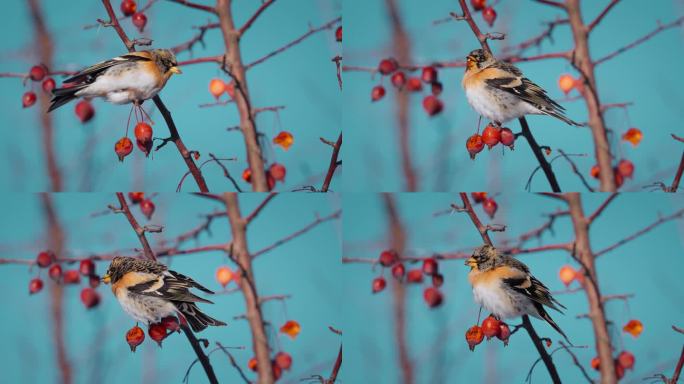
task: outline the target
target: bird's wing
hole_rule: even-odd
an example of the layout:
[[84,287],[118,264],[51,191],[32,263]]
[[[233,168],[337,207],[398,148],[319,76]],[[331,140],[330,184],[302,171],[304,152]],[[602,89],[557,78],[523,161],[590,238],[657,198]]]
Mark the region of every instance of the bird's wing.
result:
[[65,80],[64,83],[91,83],[100,75],[105,71],[113,66],[141,61],[151,61],[148,52],[133,52],[109,60],[103,61],[86,68],[75,75]]
[[525,296],[535,302],[547,306],[556,310],[562,312],[558,307],[559,306],[564,309],[566,308],[552,297],[547,287],[532,275],[520,271],[520,274],[503,279],[505,284],[515,291]]
[[214,293],[200,285],[190,278],[172,271],[167,271],[154,278],[144,282],[128,287],[129,292],[175,301],[184,302],[199,302],[212,303],[212,302],[195,295],[188,290],[194,287],[209,293]]

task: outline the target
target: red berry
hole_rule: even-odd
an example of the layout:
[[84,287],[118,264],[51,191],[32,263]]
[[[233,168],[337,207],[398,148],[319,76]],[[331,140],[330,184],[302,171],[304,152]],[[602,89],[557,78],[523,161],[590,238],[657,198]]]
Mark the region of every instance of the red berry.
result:
[[149,326],[148,330],[148,334],[152,340],[156,341],[161,348],[162,342],[167,336],[167,328],[160,323],[154,323]]
[[400,88],[406,83],[406,77],[405,73],[401,71],[396,71],[391,77],[391,82],[395,87]]
[[437,96],[441,94],[443,90],[443,86],[441,82],[437,81],[431,83],[431,91],[433,95]]
[[422,270],[423,274],[430,276],[434,275],[438,273],[438,265],[437,261],[433,258],[428,258],[423,261]]
[[559,86],[560,89],[567,95],[575,86],[575,80],[571,75],[567,74],[562,74],[564,75],[561,75],[558,82]]
[[286,169],[282,164],[276,163],[274,163],[270,166],[269,171],[270,173],[276,181],[280,181],[283,182],[286,175]]
[[29,286],[29,293],[32,294],[36,293],[42,290],[43,286],[43,281],[39,278],[35,278],[30,281]]
[[267,181],[268,190],[270,191],[274,189],[276,182],[276,180],[269,170],[265,172],[265,173]]
[[122,163],[123,159],[131,153],[133,149],[133,143],[128,137],[124,137],[116,142],[115,147],[115,152]]
[[617,359],[618,363],[622,368],[627,369],[633,369],[635,361],[635,357],[631,352],[625,351],[623,351],[618,355]]
[[593,165],[590,171],[590,175],[594,178],[598,179],[599,177],[599,173],[600,169],[598,165]]
[[489,124],[482,132],[482,140],[488,147],[490,149],[501,141],[501,134],[500,129]]
[[371,98],[373,102],[383,98],[386,92],[384,87],[381,85],[376,85],[372,90],[371,94]]
[[491,28],[492,27],[496,19],[497,15],[495,11],[492,7],[486,7],[482,12],[483,18],[488,24]]
[[398,256],[396,252],[392,250],[385,250],[380,254],[379,258],[379,262],[382,266],[386,267],[390,267],[398,261]]
[[617,169],[618,173],[622,175],[623,177],[628,178],[632,178],[635,169],[634,164],[630,161],[626,159],[623,159],[618,162]]
[[515,140],[515,136],[513,132],[508,128],[502,128],[500,131],[500,140],[503,145],[508,146],[512,149],[513,149],[514,144]]
[[483,210],[491,217],[489,218],[493,218],[497,210],[498,206],[497,202],[492,198],[487,198],[482,204]]
[[245,168],[247,169],[243,170],[242,177],[243,180],[248,183],[251,183],[251,169],[249,168]]
[[31,107],[36,101],[37,97],[35,93],[31,91],[24,93],[22,97],[22,104],[23,108]]
[[129,192],[128,196],[132,204],[137,204],[144,200],[144,192]]
[[500,322],[500,327],[499,332],[496,336],[501,340],[504,342],[504,346],[508,346],[508,341],[511,334],[510,328],[509,327],[506,323],[502,322]]
[[376,278],[375,278],[372,283],[372,292],[375,293],[382,291],[386,286],[386,280],[381,276]]
[[437,273],[437,274],[432,275],[432,283],[434,287],[441,287],[443,284],[444,280],[444,276],[441,274]]
[[335,33],[336,41],[338,42],[342,42],[343,31],[342,26],[340,26],[336,29]]
[[163,318],[161,322],[162,325],[168,330],[172,332],[176,332],[174,331],[180,332],[180,325],[177,318],[174,316],[168,316],[164,318]]
[[42,83],[42,88],[45,92],[50,93],[56,87],[56,83],[54,79],[50,78],[46,78]]
[[132,328],[127,332],[126,336],[126,340],[130,347],[132,352],[136,351],[136,347],[144,341],[145,337],[145,333],[141,328],[136,325],[136,326]]
[[83,288],[80,294],[80,298],[85,307],[88,309],[92,308],[98,305],[100,301],[100,296],[98,292],[92,288],[88,287]]
[[476,154],[482,151],[485,145],[482,138],[479,134],[474,134],[468,138],[466,143],[466,147],[470,155],[470,159],[474,159]]
[[273,376],[276,381],[281,377],[282,373],[282,369],[277,365],[275,361],[271,361]]
[[63,277],[63,282],[66,284],[79,284],[81,279],[80,274],[78,270],[68,270],[64,272]]
[[600,370],[600,360],[598,357],[594,357],[593,359],[592,357],[591,364],[590,362],[592,368],[597,371]]
[[222,80],[218,78],[215,78],[210,81],[209,86],[210,93],[218,100],[223,93],[227,91],[226,90],[227,85]]
[[620,188],[624,182],[624,176],[620,173],[618,168],[616,166],[613,170],[616,188]]
[[140,122],[135,125],[134,133],[139,149],[147,155],[150,153],[152,146],[153,131],[151,126],[144,122]]
[[476,345],[480,344],[484,340],[484,335],[482,329],[478,325],[474,325],[466,332],[465,337],[471,351],[474,351]]
[[288,353],[284,352],[278,352],[275,356],[274,360],[276,365],[280,368],[284,370],[288,370],[291,368],[292,362],[292,358]]
[[389,59],[384,59],[380,61],[378,68],[378,71],[383,75],[388,75],[392,73],[398,69],[398,65],[397,61],[393,58],[387,58]]
[[60,265],[58,264],[54,264],[49,268],[48,273],[49,277],[53,279],[55,281],[59,281],[59,280],[62,275],[62,269]]
[[432,95],[427,95],[423,100],[422,104],[424,109],[429,116],[433,116],[439,113],[443,110],[443,105],[442,101],[437,98],[436,96]]
[[47,75],[47,71],[44,65],[35,65],[30,69],[29,73],[29,77],[34,81],[42,81],[45,77]]
[[99,276],[94,274],[89,276],[89,286],[92,288],[97,288],[100,284],[101,281]]
[[257,367],[257,361],[255,357],[252,357],[248,362],[248,368],[253,371],[256,372],[258,368]]
[[423,279],[423,275],[421,270],[419,269],[413,269],[407,272],[407,281],[410,283],[422,283]]
[[476,11],[480,11],[485,8],[486,4],[486,0],[471,0],[471,4],[474,10]]
[[82,275],[87,276],[93,275],[95,271],[95,265],[92,260],[88,259],[80,261],[79,270]]
[[133,0],[123,0],[121,4],[121,9],[122,13],[126,16],[130,16],[134,14],[136,12],[137,6],[135,1]]
[[426,67],[425,66],[422,70],[421,78],[423,82],[430,84],[436,82],[437,80],[438,74],[437,76],[437,71],[434,67],[430,66]]
[[78,102],[75,106],[75,113],[81,122],[83,123],[87,122],[93,118],[95,111],[90,101],[84,99]]
[[140,32],[143,32],[143,30],[147,22],[147,17],[141,12],[135,12],[137,13],[133,14],[132,19],[133,24],[137,27]]
[[487,193],[485,192],[472,192],[471,195],[475,203],[482,203],[487,197]]
[[625,369],[617,362],[614,364],[615,370],[615,374],[618,380],[622,379],[625,373]]
[[407,81],[406,86],[409,91],[413,92],[417,92],[422,90],[422,83],[420,79],[416,77],[409,77]]
[[48,251],[43,251],[38,254],[36,258],[36,262],[39,267],[44,268],[48,267],[49,266],[53,263],[54,259],[54,254]]
[[391,270],[392,274],[395,278],[399,280],[400,279],[405,275],[405,268],[403,264],[402,263],[398,263],[393,266]]
[[155,205],[151,200],[147,199],[145,199],[140,203],[140,207],[141,211],[145,217],[149,220],[150,220],[155,210]]
[[497,336],[500,332],[500,326],[501,324],[499,320],[490,315],[482,323],[482,330],[485,336],[489,340],[493,337]]
[[439,306],[443,301],[443,296],[441,292],[437,288],[433,287],[427,287],[423,293],[423,297],[428,307],[433,308]]

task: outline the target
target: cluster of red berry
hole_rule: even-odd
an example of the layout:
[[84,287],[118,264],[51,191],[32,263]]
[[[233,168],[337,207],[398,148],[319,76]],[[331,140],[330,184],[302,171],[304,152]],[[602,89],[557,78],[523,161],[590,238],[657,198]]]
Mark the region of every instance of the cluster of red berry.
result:
[[501,128],[490,124],[486,126],[481,135],[477,133],[469,137],[466,142],[466,148],[470,155],[470,159],[475,159],[476,154],[482,151],[486,144],[491,151],[492,147],[500,143],[505,146],[508,146],[511,150],[514,148],[514,144],[516,137],[514,133],[510,129],[505,127]]
[[[140,151],[142,151],[147,157],[152,150],[153,142],[153,131],[151,126],[144,122],[138,122],[134,129],[134,135],[136,139],[136,144]],[[133,149],[133,143],[131,139],[126,136],[124,136],[115,143],[114,149],[119,161],[123,162],[124,158],[132,153]]]
[[[180,324],[178,320],[175,316],[169,316],[162,319],[160,323],[149,324],[148,333],[151,339],[158,343],[161,348],[162,345],[162,341],[172,333],[176,332],[180,333]],[[133,353],[139,345],[142,344],[145,338],[145,333],[137,324],[126,333],[126,340],[130,347]]]
[[508,345],[508,340],[511,334],[509,326],[504,322],[497,319],[490,315],[482,323],[482,327],[476,324],[467,330],[465,337],[471,351],[474,351],[476,345],[480,344],[486,336],[489,341],[493,336],[503,341],[505,347]]
[[[632,178],[635,168],[634,164],[630,160],[624,159],[620,159],[614,169],[614,174],[616,187],[618,188],[622,186],[626,178]],[[590,173],[592,177],[598,179],[600,173],[598,165],[595,165],[591,167]]]
[[[385,250],[380,255],[378,261],[381,266],[391,269],[392,276],[400,283],[405,282],[411,284],[419,284],[423,283],[424,277],[430,277],[432,285],[425,288],[423,294],[423,298],[428,307],[432,308],[440,306],[443,301],[443,294],[439,289],[443,284],[444,280],[444,276],[439,273],[439,268],[437,260],[433,258],[424,259],[421,268],[412,269],[407,272],[405,266],[400,260],[399,255],[394,250]],[[383,276],[379,276],[374,279],[372,283],[372,290],[374,294],[385,289],[387,282]]]
[[[444,104],[438,97],[441,93],[443,89],[442,83],[438,81],[438,73],[436,68],[432,66],[427,66],[422,68],[421,77],[407,77],[405,73],[401,70],[398,62],[393,58],[388,58],[380,61],[378,68],[378,72],[384,76],[391,75],[391,83],[400,91],[404,89],[410,92],[420,92],[423,88],[423,83],[431,85],[431,94],[424,97],[422,104],[424,110],[430,117],[438,114],[444,109]],[[371,92],[371,97],[372,101],[377,101],[384,97],[386,91],[383,85],[376,85]]]
[[129,192],[129,199],[132,205],[139,204],[141,213],[149,220],[150,220],[155,210],[155,205],[150,198],[146,198],[144,192]]
[[498,204],[496,202],[493,197],[488,197],[486,192],[472,192],[471,196],[475,204],[481,204],[484,211],[489,217],[493,219],[498,208]]
[[[623,379],[626,369],[633,369],[635,362],[635,356],[631,352],[627,351],[623,351],[614,359],[615,373],[618,380]],[[600,360],[597,356],[591,359],[591,365],[593,369],[599,371],[600,369]]]
[[[290,370],[293,360],[290,354],[281,351],[276,353],[274,357],[271,361],[272,369],[275,380],[278,380],[282,375],[283,370]],[[248,362],[248,368],[256,373],[258,371],[256,358],[252,357]]]
[[[83,260],[80,262],[78,270],[69,270],[63,271],[62,267],[53,252],[49,251],[43,251],[38,254],[36,258],[36,263],[41,269],[48,268],[48,276],[56,282],[67,285],[78,285],[81,281],[81,275],[87,277],[89,286],[82,289],[80,294],[80,298],[85,307],[89,309],[98,305],[101,299],[99,294],[95,289],[100,285],[100,277],[95,274],[95,265],[93,261],[89,259]],[[29,286],[29,293],[34,294],[42,290],[44,285],[43,281],[39,276],[30,281]]]
[[130,16],[133,24],[138,30],[142,33],[145,26],[147,22],[147,18],[145,14],[141,12],[137,12],[137,5],[135,0],[123,0],[121,4],[120,8],[122,12],[126,17]]
[[[286,174],[286,170],[285,166],[279,163],[273,162],[265,172],[267,180],[267,183],[269,190],[273,190],[277,181],[284,182]],[[246,168],[242,174],[242,178],[246,183],[251,183],[251,175],[252,173],[250,168]]]
[[493,8],[493,7],[486,5],[487,0],[471,0],[471,4],[476,12],[481,11],[484,20],[491,28],[496,20],[497,14]]

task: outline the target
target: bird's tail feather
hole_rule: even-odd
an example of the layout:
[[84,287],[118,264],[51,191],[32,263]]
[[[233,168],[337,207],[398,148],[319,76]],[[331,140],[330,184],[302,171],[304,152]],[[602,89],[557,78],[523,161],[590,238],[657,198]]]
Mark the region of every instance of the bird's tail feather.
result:
[[566,335],[550,316],[546,311],[540,304],[537,308],[540,317],[543,319],[553,327],[557,332],[561,334],[570,345],[573,345],[569,340],[567,336]]
[[58,108],[63,105],[77,98],[76,93],[80,90],[88,86],[88,84],[82,84],[74,86],[65,88],[58,88],[53,90],[53,94],[54,96],[49,107],[48,112]]
[[562,121],[569,125],[578,126],[582,126],[582,124],[576,122],[570,119],[561,113],[560,113],[556,111],[543,111],[548,115],[557,118]]
[[178,310],[185,318],[194,332],[199,332],[210,326],[223,326],[227,324],[215,319],[201,312],[195,303],[185,302],[176,302],[175,305]]

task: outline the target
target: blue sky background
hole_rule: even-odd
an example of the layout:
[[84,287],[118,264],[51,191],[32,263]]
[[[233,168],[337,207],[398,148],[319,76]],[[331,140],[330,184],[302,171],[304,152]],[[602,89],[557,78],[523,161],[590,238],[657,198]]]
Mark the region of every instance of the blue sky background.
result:
[[[274,301],[263,304],[264,317],[278,327],[291,318],[298,320],[303,328],[295,342],[286,336],[279,339],[281,347],[293,356],[293,370],[284,374],[282,383],[296,382],[313,374],[328,375],[336,357],[341,338],[328,330],[329,325],[340,329],[344,307],[339,305],[340,292],[341,222],[334,221],[321,224],[310,232],[256,259],[253,266],[260,295],[292,294],[292,298],[284,304]],[[131,352],[123,336],[135,323],[122,310],[106,285],[97,289],[103,298],[100,307],[85,310],[79,298],[80,287],[68,286],[65,290],[65,339],[77,383],[180,382],[187,368],[195,357],[184,335],[170,335],[159,349],[148,337],[135,354]],[[38,273],[47,279],[46,270],[30,269],[24,265],[0,265],[0,275],[5,289],[6,309],[0,323],[0,359],[4,368],[4,383],[57,382],[57,368],[53,350],[48,285],[38,294],[28,296],[28,281]],[[126,253],[140,244],[123,215],[108,215],[92,218],[90,214],[105,210],[108,204],[117,204],[114,194],[61,194],[54,198],[67,233],[68,255],[79,256],[120,250]],[[316,215],[328,215],[341,207],[337,196],[289,194],[277,196],[251,224],[248,233],[249,248],[254,252],[312,222]],[[43,216],[39,196],[29,194],[5,194],[1,197],[6,203],[5,213],[0,220],[0,256],[31,259],[45,247]],[[215,304],[201,306],[210,315],[229,323],[227,327],[212,327],[199,334],[213,342],[218,341],[225,346],[246,346],[245,350],[231,351],[243,369],[253,355],[247,322],[232,318],[244,313],[244,301],[240,293],[210,297]],[[149,223],[165,225],[163,234],[148,236],[153,245],[163,238],[169,239],[200,223],[199,215],[220,208],[218,203],[187,195],[160,195],[155,198],[158,212]],[[221,252],[208,252],[163,260],[173,269],[188,275],[213,290],[221,290],[214,276],[217,267],[228,261]],[[220,382],[240,382],[240,377],[220,350],[211,359]],[[230,237],[227,219],[223,218],[212,224],[212,236],[202,235],[198,244],[207,245],[228,241]],[[239,197],[242,212],[246,215],[265,197],[261,194],[250,194]],[[190,383],[207,382],[202,369],[198,364],[191,372]],[[97,273],[103,273],[109,263],[98,262]],[[136,207],[133,211],[138,219],[147,224]]]
[[[313,35],[301,44],[249,70],[248,78],[253,105],[257,107],[285,105],[278,118],[272,113],[261,113],[257,119],[258,128],[271,140],[280,130],[290,131],[295,137],[295,144],[285,153],[280,147],[265,150],[269,160],[285,164],[288,174],[282,191],[314,183],[319,187],[328,165],[331,148],[319,142],[319,137],[335,140],[340,131],[340,92],[331,58],[341,52],[341,45],[334,40],[334,29]],[[67,191],[105,191],[128,190],[173,191],[187,169],[176,149],[170,145],[155,153],[154,158],[146,159],[137,149],[121,165],[113,151],[114,143],[124,135],[130,108],[96,100],[96,117],[83,126],[74,115],[74,102],[54,112],[59,163],[63,172]],[[237,161],[227,164],[232,174],[239,178],[246,165],[243,137],[237,132],[226,132],[224,128],[239,125],[239,118],[235,106],[197,108],[201,104],[214,102],[214,98],[208,91],[209,80],[215,77],[227,78],[214,63],[183,67],[183,74],[170,80],[160,95],[170,110],[187,148],[201,151],[203,162],[211,152],[221,158],[237,157]],[[40,141],[38,108],[21,109],[21,95],[27,90],[18,79],[2,79],[0,90],[0,138],[4,155],[0,168],[1,180],[0,189],[16,191],[42,191],[48,188]],[[125,53],[125,48],[114,31],[107,28],[82,29],[107,15],[100,1],[77,0],[66,3],[59,1],[43,1],[44,14],[55,45],[54,69],[77,70],[93,63]],[[317,27],[341,15],[340,1],[306,1],[278,1],[265,12],[242,39],[242,58],[248,63],[293,40],[308,31],[309,25]],[[148,23],[144,34],[139,34],[128,18],[122,25],[131,38],[148,37],[154,40],[154,47],[169,47],[187,41],[198,32],[191,28],[215,20],[209,14],[165,1],[158,1],[147,11]],[[5,21],[0,26],[0,33],[13,38],[3,39],[0,72],[26,72],[35,62],[33,25],[25,1],[12,0],[4,6]],[[194,58],[223,54],[224,47],[219,29],[207,31],[205,49],[199,45],[193,50]],[[209,164],[203,169],[210,189],[234,190],[216,164]],[[233,7],[236,24],[240,25],[252,15],[259,2],[235,1]],[[162,117],[153,112],[155,137],[167,137],[168,132]],[[196,186],[190,178],[184,185],[184,190],[196,191]],[[180,61],[193,57],[187,51],[177,56]],[[118,0],[112,2],[116,12],[120,12]],[[37,90],[41,89],[39,83],[32,86]],[[211,5],[213,1],[197,1]],[[248,186],[240,180],[242,188]]]
[[[680,108],[684,99],[676,86],[682,83],[672,78],[684,59],[681,28],[664,32],[642,45],[597,67],[596,71],[599,94],[603,103],[634,102],[627,115],[620,109],[609,110],[605,116],[607,125],[618,137],[631,126],[641,128],[645,140],[636,148],[614,141],[612,148],[616,156],[631,159],[636,166],[635,179],[626,183],[622,190],[640,190],[642,186],[659,180],[670,182],[680,158],[681,144],[673,141],[669,133],[682,132],[680,122],[682,115]],[[465,148],[466,139],[476,131],[478,115],[468,105],[461,87],[463,68],[439,70],[439,76],[444,85],[444,112],[429,119],[420,105],[424,94],[410,96],[411,149],[421,191],[489,190],[504,190],[522,191],[529,176],[537,164],[525,141],[518,141],[515,151],[502,154],[500,146],[490,152],[485,150],[472,162]],[[396,109],[393,90],[388,78],[384,83],[388,95],[381,101],[370,103],[370,90],[382,80],[365,72],[345,72],[344,108],[343,123],[348,154],[346,160],[347,174],[355,176],[345,178],[345,191],[396,191],[405,189],[396,134]],[[414,1],[398,1],[405,26],[410,36],[415,64],[428,64],[435,61],[461,60],[478,44],[466,23],[451,22],[434,26],[433,21],[444,18],[459,7],[455,0],[436,0],[429,3]],[[659,22],[670,22],[683,14],[684,6],[680,0],[644,2],[638,1],[620,1],[589,38],[592,57],[598,58],[652,31]],[[345,25],[344,64],[375,67],[381,59],[392,55],[392,34],[384,1],[346,1],[344,5]],[[540,33],[544,28],[543,23],[562,15],[560,10],[530,1],[503,0],[494,7],[499,16],[492,30],[488,28],[478,13],[474,19],[484,31],[506,32],[506,40],[489,43],[496,54],[505,46],[516,44]],[[590,155],[574,160],[586,176],[594,162],[591,136],[588,129],[571,127],[550,117],[537,116],[528,118],[532,131],[540,144],[569,153]],[[563,95],[556,83],[562,73],[577,74],[566,61],[557,59],[519,64],[527,76],[547,90],[553,99],[562,99]],[[553,165],[563,191],[585,191],[584,187],[566,162],[561,159]],[[569,26],[560,26],[553,33],[554,42],[544,41],[541,52],[558,52],[572,48],[572,38]],[[583,18],[590,21],[608,4],[608,0],[582,1]],[[584,101],[562,102],[570,117],[577,121],[587,121]],[[540,172],[532,183],[532,190],[549,190],[547,182]],[[517,121],[508,124],[517,133],[520,129]],[[540,53],[534,48],[528,51],[529,56]]]
[[[682,311],[681,271],[684,267],[682,233],[684,223],[680,221],[665,223],[648,234],[597,259],[596,266],[602,295],[635,293],[627,306],[621,301],[611,301],[606,305],[607,317],[617,324],[611,333],[616,349],[622,346],[636,355],[635,371],[627,373],[624,383],[640,383],[644,377],[657,373],[671,375],[681,350],[682,338],[671,329],[671,325],[681,325]],[[530,367],[538,356],[526,333],[515,333],[505,349],[500,341],[483,342],[471,354],[464,339],[465,331],[476,322],[479,307],[474,303],[463,260],[443,261],[439,267],[445,278],[443,288],[445,302],[440,308],[430,310],[423,302],[421,286],[409,286],[407,290],[407,337],[410,357],[414,363],[417,383],[493,383],[500,382],[523,383]],[[398,383],[401,372],[396,354],[391,289],[371,295],[371,280],[381,273],[379,269],[374,272],[369,264],[348,264],[343,267],[345,275],[346,306],[353,309],[345,313],[345,349],[355,352],[345,355],[344,382]],[[448,208],[451,202],[460,202],[457,194],[397,194],[398,208],[407,232],[407,251],[415,255],[449,252],[480,245],[482,240],[465,213],[433,217],[434,213]],[[594,250],[600,250],[655,221],[659,214],[668,214],[684,207],[682,197],[645,194],[619,195],[590,229],[591,245]],[[344,200],[344,256],[374,258],[388,246],[386,213],[380,196],[367,194],[346,194]],[[541,225],[546,219],[541,215],[565,207],[556,200],[529,194],[509,194],[497,198],[500,209],[492,223],[507,224],[507,232],[491,234],[494,245]],[[575,345],[590,345],[589,349],[578,349],[574,351],[586,368],[595,354],[592,329],[589,320],[574,317],[588,311],[584,293],[558,295],[557,299],[568,308],[565,315],[554,312],[552,316]],[[553,291],[564,290],[557,272],[564,263],[577,267],[566,252],[555,251],[520,256],[533,273]],[[580,372],[565,351],[559,351],[553,356],[563,382],[573,383],[584,382]],[[561,218],[554,225],[555,236],[547,232],[538,244],[551,244],[571,240],[572,228],[569,218]],[[644,331],[638,340],[621,333],[621,328],[631,317],[643,321]],[[554,348],[558,346],[559,335],[549,326],[537,320],[532,320],[539,335],[552,338]],[[585,212],[591,212],[605,199],[606,194],[582,195]],[[533,383],[548,383],[548,374],[540,363],[533,373]],[[475,209],[484,221],[484,217],[480,206]],[[597,379],[598,375],[588,367],[591,376]],[[518,324],[519,320],[511,319],[508,324]],[[537,241],[530,241],[529,246],[537,246]]]

